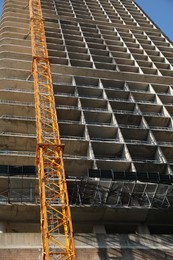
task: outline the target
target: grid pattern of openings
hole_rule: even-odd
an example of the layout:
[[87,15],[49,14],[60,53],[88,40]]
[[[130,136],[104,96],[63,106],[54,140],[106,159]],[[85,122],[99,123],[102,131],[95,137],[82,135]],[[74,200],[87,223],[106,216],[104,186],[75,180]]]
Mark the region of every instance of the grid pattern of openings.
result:
[[[172,138],[173,94],[172,85],[149,84],[145,78],[143,83],[127,79],[126,81],[110,80],[108,76],[103,79],[98,70],[108,71],[125,72],[137,74],[172,77],[173,50],[171,43],[159,32],[133,2],[116,0],[66,0],[62,2],[58,0],[41,0],[45,24],[47,43],[52,64],[53,78],[58,115],[60,122],[61,135],[65,144],[65,159],[68,174],[85,175],[88,168],[94,168],[113,169],[119,171],[131,171],[135,170],[156,171],[170,173],[172,168],[171,156],[172,152]],[[24,17],[28,14],[23,5],[19,5],[17,0],[15,4],[6,0],[4,10],[10,14],[9,19],[13,26],[9,28],[3,36],[3,51],[1,55],[3,62],[3,67],[8,68],[8,86],[2,82],[0,92],[1,90],[1,159],[2,163],[30,165],[34,165],[35,147],[35,135],[34,104],[32,82],[26,80],[30,74],[31,64],[31,57],[30,38],[24,39],[28,29],[28,22]],[[56,64],[65,68],[77,67],[80,71],[76,75],[84,74],[83,78],[69,73],[60,74]],[[94,77],[88,76],[86,70],[82,72],[85,67],[95,72]],[[6,27],[9,22],[5,16],[1,25]],[[20,14],[19,18],[14,17],[16,12]],[[6,69],[1,74],[6,78]],[[22,161],[21,156],[29,157]],[[146,27],[145,32],[140,28]]]
[[145,29],[143,30],[151,29],[149,28],[154,28],[153,24],[151,22],[142,12],[135,4],[133,1],[125,0],[121,0],[121,2],[124,6],[130,13],[138,24],[139,25]]
[[[1,93],[0,104],[0,165],[17,165],[30,166],[34,165],[35,151],[36,142],[35,141],[35,117],[33,91],[33,86],[32,82],[26,81],[31,71],[31,48],[30,37],[26,38],[28,27],[28,9],[25,8],[26,4],[25,2],[11,1],[5,1],[4,6],[1,25],[2,34],[1,37],[1,62],[0,93]],[[33,171],[31,166],[29,173]]]
[[[45,20],[46,38],[52,65],[52,75],[54,84],[55,98],[62,140],[65,145],[64,157],[66,170],[68,175],[79,176],[85,176],[88,169],[98,169],[119,171],[158,172],[162,174],[172,173],[173,163],[172,159],[173,145],[173,126],[172,122],[173,112],[173,81],[172,77],[173,51],[171,43],[157,30],[131,1],[109,0],[73,0],[69,1],[49,0],[42,0],[42,7]],[[24,37],[28,32],[28,12],[25,8],[25,4],[19,0],[10,1],[5,0],[4,13],[8,12],[8,17],[3,16],[2,31],[6,28],[1,41],[1,79],[0,90],[1,94],[0,107],[0,138],[1,142],[0,159],[0,164],[11,165],[33,166],[35,162],[35,130],[33,86],[32,78],[28,78],[31,72],[31,55],[30,38]],[[20,17],[15,17],[17,11]]]
[[81,1],[77,0],[67,0],[63,1],[57,0],[41,0],[42,4],[43,14],[45,18],[46,32],[47,41],[49,50],[49,54],[54,64],[68,65],[73,67],[90,68],[98,70],[105,70],[126,72],[139,73],[149,75],[167,76],[169,77],[173,75],[173,46],[158,30],[136,5],[133,1],[107,0],[85,0]]
[[[173,136],[172,119],[170,113],[172,105],[170,105],[173,96],[167,97],[172,90],[171,86],[142,83],[132,82],[124,82],[116,80],[100,79],[76,76],[71,80],[71,84],[65,85],[60,84],[55,86],[58,108],[58,113],[61,135],[65,144],[65,160],[68,173],[73,175],[76,171],[80,175],[86,174],[88,167],[97,169],[112,169],[118,171],[130,171],[134,170],[140,172],[144,171],[147,172],[171,173],[172,169],[172,164],[171,157],[173,146],[171,141]],[[71,165],[73,159],[73,172],[70,171]],[[81,158],[83,162],[81,165]]]

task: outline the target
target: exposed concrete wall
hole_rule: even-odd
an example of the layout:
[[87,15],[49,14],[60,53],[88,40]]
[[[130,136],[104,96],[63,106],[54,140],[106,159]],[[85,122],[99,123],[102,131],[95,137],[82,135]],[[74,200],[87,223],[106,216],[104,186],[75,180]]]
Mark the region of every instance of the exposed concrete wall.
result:
[[[96,234],[98,235],[90,234],[77,234],[75,237],[77,260],[86,260],[89,258],[93,260],[110,260],[114,259],[131,260],[141,260],[145,259],[152,260],[157,259],[161,260],[163,259],[168,260],[173,258],[173,236],[166,236],[134,235],[116,235]],[[0,234],[0,259],[19,260],[31,259],[34,260],[41,260],[41,247],[40,234],[16,234],[13,233],[9,234]]]
[[[42,7],[45,20],[46,38],[52,65],[52,72],[61,135],[65,144],[64,160],[67,174],[74,176],[86,176],[88,168],[101,169],[112,169],[116,171],[143,171],[158,172],[166,174],[171,173],[173,168],[172,161],[173,147],[170,143],[173,137],[172,123],[173,108],[172,104],[173,100],[173,49],[171,45],[164,37],[140,11],[133,6],[132,1],[123,0],[111,1],[74,1],[65,0],[61,1],[42,1]],[[24,39],[29,30],[29,14],[26,0],[5,0],[0,30],[0,87],[1,91],[0,116],[0,137],[1,149],[0,164],[11,165],[34,165],[35,161],[34,147],[35,143],[34,137],[35,131],[33,87],[32,77],[28,82],[32,64],[30,37]],[[84,234],[76,235],[77,256],[79,260],[94,260],[123,259],[127,260],[140,259],[173,259],[172,250],[172,244],[173,240],[171,236],[127,235],[115,235],[99,234],[105,230],[99,226],[110,222],[117,226],[121,220],[121,225],[134,222],[157,224],[166,223],[172,225],[172,211],[141,209],[130,209],[94,207],[77,207],[73,206],[72,215],[75,224],[82,233],[93,229],[98,234]],[[7,233],[0,235],[0,259],[18,260],[41,259],[41,250],[40,234],[19,234]],[[2,199],[0,209],[0,220],[9,222],[12,226],[5,231],[27,232],[37,232],[39,223],[39,205],[17,203],[12,204]],[[1,193],[7,190],[1,178],[0,183]],[[138,232],[148,232],[138,227]],[[83,224],[87,230],[80,228]],[[27,229],[24,223],[28,223]]]
[[[110,260],[114,259],[123,260],[157,260],[155,259],[164,260],[172,260],[173,255],[171,251],[164,252],[160,250],[140,250],[134,249],[136,250],[125,249],[119,250],[121,249],[111,249],[107,250],[103,249],[98,250],[96,249],[77,249],[76,252],[77,260],[86,260],[90,259],[95,260]],[[41,260],[42,258],[41,250],[39,249],[0,249],[0,259],[17,260]]]
[[36,260],[41,260],[41,250],[39,249],[0,249],[0,259],[5,260],[31,260],[29,259]]

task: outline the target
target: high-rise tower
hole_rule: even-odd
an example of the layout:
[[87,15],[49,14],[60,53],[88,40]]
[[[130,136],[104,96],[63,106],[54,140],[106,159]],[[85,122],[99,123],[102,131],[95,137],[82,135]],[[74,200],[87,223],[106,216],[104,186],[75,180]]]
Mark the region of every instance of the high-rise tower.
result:
[[[65,143],[64,158],[74,230],[76,234],[77,259],[118,259],[172,259],[173,255],[171,251],[173,239],[171,235],[173,228],[173,194],[172,190],[173,176],[173,104],[173,45],[132,0],[41,0],[48,49],[52,65],[52,75],[62,143]],[[30,36],[26,37],[29,30],[29,12],[26,0],[5,0],[1,23],[0,68],[0,121],[0,230],[0,259],[38,259],[40,252],[38,183],[35,166],[35,119],[33,89],[33,80],[31,74],[32,61]]]

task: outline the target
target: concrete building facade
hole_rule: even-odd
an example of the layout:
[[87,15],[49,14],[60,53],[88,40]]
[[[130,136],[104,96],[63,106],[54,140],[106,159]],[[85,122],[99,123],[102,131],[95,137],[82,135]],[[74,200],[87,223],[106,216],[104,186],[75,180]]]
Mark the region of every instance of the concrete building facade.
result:
[[[129,259],[169,259],[173,259],[173,232],[173,193],[172,189],[173,177],[173,118],[173,45],[132,0],[40,0],[45,21],[46,38],[51,64],[57,113],[62,141],[65,145],[64,158],[76,243],[77,255],[78,259]],[[38,181],[35,165],[35,156],[36,138],[33,84],[31,73],[32,61],[30,36],[28,36],[29,26],[28,0],[5,0],[0,28],[0,186],[0,259],[41,259],[41,245],[40,241]]]

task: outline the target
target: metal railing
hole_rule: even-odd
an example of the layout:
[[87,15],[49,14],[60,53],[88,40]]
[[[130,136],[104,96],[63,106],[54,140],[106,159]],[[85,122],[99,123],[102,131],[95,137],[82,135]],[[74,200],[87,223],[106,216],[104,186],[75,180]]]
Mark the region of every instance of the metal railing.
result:
[[25,106],[33,106],[34,108],[34,103],[32,102],[25,102],[10,100],[2,100],[1,98],[0,103],[1,104],[14,104],[12,105],[16,104],[14,105]]
[[13,120],[17,120],[32,121],[36,121],[35,117],[27,117],[23,116],[9,115],[2,115],[1,117],[0,115],[0,119],[4,119],[11,120],[9,119]]
[[35,152],[21,151],[16,151],[4,150],[0,150],[0,155],[2,156],[3,155],[18,156],[27,157],[25,156],[31,157],[35,157]]
[[121,110],[117,110],[113,109],[113,112],[116,113],[123,114],[136,115],[141,115],[141,112],[139,111],[133,111]]
[[132,128],[139,129],[149,129],[144,126],[132,125],[119,124],[120,129],[121,127],[124,128],[131,128],[134,129]]
[[155,126],[151,126],[150,129],[153,130],[160,130],[169,131],[173,131],[173,128],[171,127],[165,127]]

